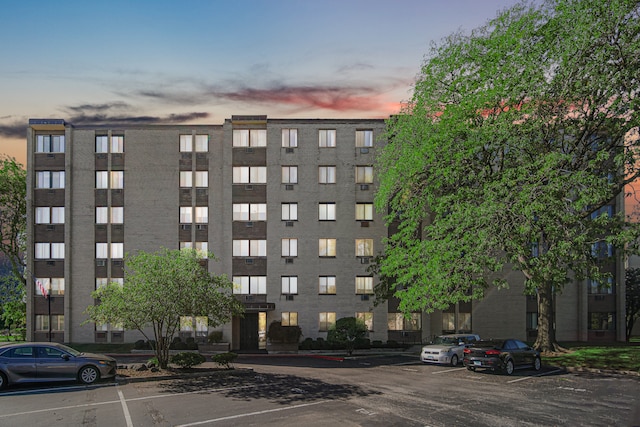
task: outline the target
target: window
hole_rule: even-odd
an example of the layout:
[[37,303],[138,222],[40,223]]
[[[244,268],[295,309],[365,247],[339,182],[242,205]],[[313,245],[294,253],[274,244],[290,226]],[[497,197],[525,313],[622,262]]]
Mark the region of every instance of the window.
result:
[[180,316],[179,321],[179,330],[183,332],[189,332],[193,331],[193,317],[191,316]]
[[96,290],[103,287],[107,286],[108,282],[109,284],[108,278],[96,278]]
[[194,247],[195,249],[202,258],[208,258],[208,242],[195,242],[195,246]]
[[356,147],[372,147],[373,145],[373,131],[371,130],[357,130],[356,133]]
[[108,153],[108,136],[104,135],[106,136],[96,136],[96,153]]
[[282,239],[281,242],[281,249],[282,247],[281,255],[284,257],[297,257],[297,243],[298,243],[297,239],[290,239],[286,238],[288,239]]
[[298,217],[297,212],[298,203],[282,203],[281,208],[281,219],[284,221],[297,221]]
[[180,148],[180,152],[192,152],[193,150],[193,139],[192,135],[181,135],[179,136]]
[[56,189],[61,189],[65,188],[65,171],[43,171],[36,173],[36,182],[37,188]]
[[388,330],[399,331],[416,331],[421,330],[421,318],[420,313],[411,313],[409,318],[405,318],[403,313],[388,313]]
[[36,224],[64,224],[64,207],[37,207],[35,213],[35,220]]
[[36,295],[43,296],[42,292],[37,282],[40,282],[47,291],[47,295],[64,295],[65,286],[64,285],[64,278],[38,278],[35,284],[35,291]]
[[319,130],[319,147],[336,147],[336,130],[334,129],[332,130]]
[[266,294],[266,276],[233,276],[232,283],[233,281],[233,294],[257,294],[259,295]]
[[96,243],[96,259],[107,259],[108,257],[108,243]]
[[233,221],[266,221],[267,217],[267,209],[265,203],[234,203],[233,206]]
[[319,221],[336,221],[336,203],[319,203]]
[[65,135],[37,135],[36,142],[36,153],[65,153]]
[[109,176],[107,171],[97,171],[96,174],[96,189],[107,189],[109,188],[108,181]]
[[64,243],[35,243],[35,259],[65,259],[64,248]]
[[124,244],[122,243],[111,243],[111,258],[114,259],[123,259],[124,257]]
[[298,294],[298,276],[281,276],[281,291],[283,295],[293,295]]
[[183,224],[191,224],[192,222],[192,217],[193,211],[192,207],[180,207],[180,223]]
[[196,171],[195,174],[195,186],[199,188],[204,188],[208,187],[208,171]]
[[526,315],[526,329],[529,330],[537,330],[538,328],[538,313],[536,312],[527,312]]
[[111,153],[123,153],[124,151],[124,136],[112,136],[111,139]]
[[192,179],[193,173],[190,171],[180,171],[180,187],[192,187]]
[[281,325],[284,326],[297,326],[298,324],[298,313],[296,312],[282,312],[281,315]]
[[110,174],[110,180],[111,188],[114,189],[122,189],[124,186],[124,172],[122,171],[111,171]]
[[358,319],[362,321],[366,326],[368,331],[373,331],[373,313],[371,312],[356,312],[355,315],[356,319]]
[[109,221],[108,216],[109,208],[107,207],[96,207],[96,224],[108,224]]
[[605,241],[600,241],[592,244],[592,257],[600,259],[612,258],[614,254],[614,250],[612,244]]
[[373,203],[357,203],[355,211],[356,219],[358,221],[373,221]]
[[442,330],[445,331],[455,332],[456,328],[455,327],[455,313],[453,312],[443,312],[442,315]]
[[124,220],[124,208],[122,207],[111,207],[111,223],[114,224],[123,224]]
[[319,315],[319,331],[329,331],[331,327],[335,325],[336,319],[336,313],[334,312],[320,312]]
[[319,257],[336,257],[336,239],[323,238],[319,240]]
[[368,257],[373,256],[373,239],[355,239],[355,246],[356,256],[361,257]]
[[364,294],[369,295],[373,294],[373,277],[367,276],[358,276],[355,280],[355,293],[359,295]]
[[373,166],[356,166],[356,183],[362,184],[366,184],[373,183]]
[[239,166],[237,167],[233,167],[233,184],[265,184],[266,182],[267,169],[266,166]]
[[298,182],[297,179],[298,174],[297,173],[297,166],[282,166],[282,183],[285,184],[295,184]]
[[195,222],[200,224],[204,224],[208,223],[208,207],[195,207]]
[[233,147],[265,147],[267,144],[266,129],[237,129],[233,131]]
[[336,295],[336,276],[319,276],[319,294],[325,294]]
[[266,251],[266,240],[233,240],[233,256],[241,256],[239,257],[254,256],[252,257],[258,256],[262,257],[267,256]]
[[35,328],[38,331],[49,331],[49,317],[51,320],[51,331],[64,331],[64,315],[36,315],[35,318],[36,323]]
[[319,169],[319,184],[336,184],[336,166],[319,166],[318,171]]
[[282,147],[293,148],[298,146],[297,131],[297,129],[282,129]]
[[588,283],[588,294],[614,294],[615,288],[613,278],[609,277],[606,283],[601,282],[596,280],[590,279]]
[[208,149],[209,135],[195,135],[195,151],[198,152],[208,152]]
[[588,330],[616,330],[615,321],[615,313],[609,312],[592,312],[588,314],[589,316],[589,323]]

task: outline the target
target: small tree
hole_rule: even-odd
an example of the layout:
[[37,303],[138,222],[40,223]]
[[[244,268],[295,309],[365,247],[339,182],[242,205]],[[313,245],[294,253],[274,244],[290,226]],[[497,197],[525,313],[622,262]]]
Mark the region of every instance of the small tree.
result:
[[640,268],[626,269],[626,317],[625,321],[626,329],[626,341],[630,340],[632,331],[636,320],[640,317]]
[[360,319],[353,317],[347,317],[338,319],[333,327],[328,331],[327,342],[334,343],[345,346],[345,347],[349,356],[353,353],[357,340],[365,337],[368,333],[368,329],[365,323]]
[[95,291],[92,296],[100,302],[86,309],[90,321],[98,323],[120,323],[127,329],[138,329],[148,340],[147,327],[152,326],[154,347],[160,368],[165,369],[169,361],[169,347],[175,333],[179,327],[181,316],[208,316],[210,326],[216,327],[231,320],[232,316],[242,314],[243,306],[232,294],[232,282],[225,276],[212,275],[200,265],[201,256],[199,252],[191,249],[175,250],[164,249],[154,253],[148,253],[141,251],[134,255],[125,257],[125,278],[123,286],[116,284],[110,284]]

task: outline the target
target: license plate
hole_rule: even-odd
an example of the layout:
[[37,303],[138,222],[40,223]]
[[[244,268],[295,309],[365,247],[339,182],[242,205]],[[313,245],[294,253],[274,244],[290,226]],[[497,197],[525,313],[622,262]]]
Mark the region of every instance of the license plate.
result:
[[475,366],[481,366],[482,363],[479,361],[475,361],[473,362]]
[[435,356],[429,356],[431,355],[427,356],[427,359],[430,360],[436,360]]

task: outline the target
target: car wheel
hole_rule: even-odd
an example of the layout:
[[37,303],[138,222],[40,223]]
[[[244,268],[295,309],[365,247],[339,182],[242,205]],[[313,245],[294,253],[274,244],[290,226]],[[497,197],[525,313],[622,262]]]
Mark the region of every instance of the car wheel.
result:
[[86,366],[81,369],[79,373],[79,378],[82,383],[87,384],[91,384],[95,382],[99,379],[100,375],[98,369],[92,366]]
[[540,357],[535,357],[533,365],[534,370],[536,371],[540,371],[541,369],[541,361]]
[[476,368],[472,366],[467,366],[467,370],[474,371],[475,373]]
[[513,360],[509,359],[506,363],[504,369],[505,373],[508,375],[512,375],[514,371],[514,367],[515,368]]
[[458,364],[458,356],[454,354],[451,358],[450,364],[452,365],[450,366],[457,366]]
[[7,377],[6,377],[4,373],[0,372],[0,390],[1,390],[7,387],[8,383]]

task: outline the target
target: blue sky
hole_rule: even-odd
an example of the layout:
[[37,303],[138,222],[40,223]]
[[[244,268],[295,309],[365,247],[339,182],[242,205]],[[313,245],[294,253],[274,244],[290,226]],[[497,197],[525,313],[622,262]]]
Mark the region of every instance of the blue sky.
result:
[[431,44],[458,30],[469,31],[488,22],[500,10],[515,4],[517,0],[323,0],[131,1],[64,1],[6,0],[0,16],[0,99],[0,151],[24,161],[26,126],[29,118],[61,118],[76,124],[112,122],[135,123],[220,123],[235,114],[265,114],[272,118],[379,118],[397,112],[400,102],[410,99],[412,85]]

